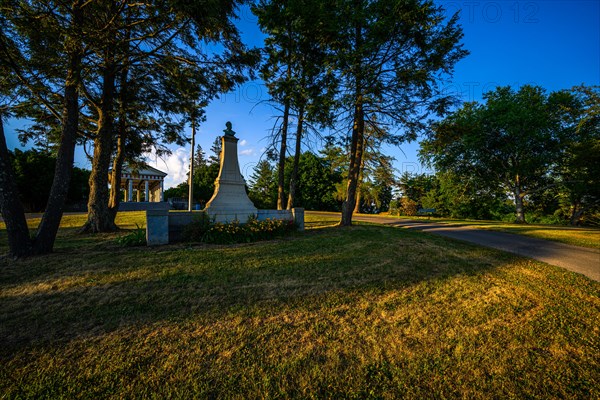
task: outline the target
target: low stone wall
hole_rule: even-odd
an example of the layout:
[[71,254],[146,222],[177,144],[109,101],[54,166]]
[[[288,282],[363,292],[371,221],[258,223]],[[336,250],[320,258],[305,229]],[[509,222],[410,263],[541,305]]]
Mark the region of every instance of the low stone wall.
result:
[[290,221],[293,220],[293,215],[291,210],[257,210],[257,221],[263,221],[267,219],[286,220]]
[[169,242],[177,242],[182,240],[182,234],[185,227],[193,222],[194,218],[200,218],[204,211],[184,211],[186,212],[178,211],[173,211],[169,213],[168,218]]
[[[194,218],[199,218],[205,211],[170,211],[164,208],[162,209],[150,209],[146,210],[146,231],[147,243],[149,246],[166,244],[181,241],[184,228],[188,225],[193,222]],[[292,221],[297,225],[299,232],[304,230],[304,208],[295,208],[291,210],[257,210],[257,220],[262,221],[268,219],[272,219]],[[160,203],[145,203],[148,204],[162,204]]]
[[298,207],[292,209],[292,213],[294,222],[296,224],[297,230],[301,232],[305,230],[305,212],[304,208],[300,208]]
[[253,213],[246,214],[244,213],[236,213],[234,212],[230,213],[221,211],[214,213],[209,209],[208,213],[210,220],[219,223],[230,223],[236,221],[243,224],[252,216],[257,214]]
[[146,238],[148,246],[163,245],[169,243],[169,212],[168,208],[163,210],[146,210]]

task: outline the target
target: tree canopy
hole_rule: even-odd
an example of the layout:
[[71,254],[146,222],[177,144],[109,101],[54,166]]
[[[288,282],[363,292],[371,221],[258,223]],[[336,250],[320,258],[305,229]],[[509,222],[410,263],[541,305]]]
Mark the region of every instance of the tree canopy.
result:
[[[525,199],[550,187],[560,185],[575,188],[574,184],[586,182],[587,188],[592,184],[582,177],[568,175],[568,163],[577,159],[577,148],[583,144],[591,147],[595,142],[593,129],[584,128],[585,133],[577,134],[580,125],[585,124],[583,114],[589,115],[589,111],[584,112],[580,101],[569,91],[559,91],[548,94],[542,87],[526,85],[517,90],[507,87],[500,87],[484,95],[484,103],[468,103],[445,119],[436,123],[427,139],[421,143],[421,155],[439,171],[452,173],[469,180],[477,179],[483,187],[490,189],[501,188],[512,196],[515,204],[515,221],[525,223]],[[575,168],[585,174],[585,169]],[[566,172],[559,178],[561,170]]]
[[[29,134],[44,135],[56,143],[57,163],[49,202],[32,246],[33,252],[44,253],[52,250],[72,172],[74,148],[77,140],[93,142],[92,168],[87,223],[83,229],[94,232],[115,229],[114,217],[118,201],[116,193],[109,196],[107,181],[110,164],[113,159],[113,173],[120,177],[119,171],[124,161],[138,162],[143,151],[174,141],[182,144],[186,139],[181,135],[185,118],[172,119],[176,115],[202,119],[201,110],[212,98],[246,80],[251,72],[250,68],[258,61],[258,53],[245,47],[233,22],[239,1],[204,2],[82,2],[62,3],[6,0],[0,3],[0,17],[3,29],[0,33],[0,68],[15,77],[10,83],[18,97],[9,106],[20,115],[36,122]],[[22,213],[11,205],[13,215]]]
[[[88,218],[82,232],[99,232],[117,229],[114,221],[119,204],[122,165],[144,166],[144,153],[168,154],[168,144],[186,145],[185,127],[192,124],[193,130],[205,121],[205,109],[213,99],[253,77],[259,69],[277,113],[267,160],[260,161],[250,183],[250,195],[260,207],[342,210],[341,225],[351,225],[353,212],[380,212],[392,207],[414,211],[419,207],[433,208],[447,215],[482,218],[500,218],[506,211],[508,197],[512,197],[516,222],[526,222],[525,211],[555,215],[576,224],[600,209],[600,88],[583,86],[548,93],[540,86],[501,87],[484,94],[483,102],[468,102],[448,113],[458,100],[444,91],[444,84],[452,75],[455,64],[468,54],[461,42],[463,33],[456,14],[447,17],[444,8],[432,0],[259,0],[252,8],[266,37],[264,49],[247,49],[234,20],[242,0],[188,2],[177,0],[139,2],[75,0],[71,2],[0,0],[0,208],[9,233],[10,253],[15,256],[49,253],[53,246],[66,201],[87,199]],[[383,153],[383,144],[399,145],[424,133],[420,156],[437,170],[435,176],[394,176],[393,159]],[[219,165],[219,139],[208,160],[199,147],[190,179],[195,195],[193,201],[204,203],[211,197]],[[29,119],[33,125],[19,131],[20,141],[34,143],[36,151],[10,153],[4,135],[4,119],[11,116]],[[81,190],[81,182],[88,174],[73,167],[75,146],[84,146],[92,166],[88,182],[89,191]],[[307,150],[307,139],[323,135],[325,129],[332,138],[319,155]],[[24,210],[45,210],[38,230],[31,236],[24,215]],[[22,182],[36,180],[34,192]],[[190,184],[186,182],[171,192],[178,193]],[[394,190],[402,197],[393,202]]]

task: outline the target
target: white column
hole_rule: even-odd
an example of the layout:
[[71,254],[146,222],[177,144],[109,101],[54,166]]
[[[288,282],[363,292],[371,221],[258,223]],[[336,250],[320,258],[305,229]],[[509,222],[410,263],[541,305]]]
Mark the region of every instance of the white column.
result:
[[127,200],[128,202],[132,202],[133,196],[133,182],[132,180],[128,180]]
[[160,182],[160,201],[163,202],[164,202],[164,182],[162,179]]
[[145,182],[145,202],[150,202],[149,193],[149,182],[147,179]]

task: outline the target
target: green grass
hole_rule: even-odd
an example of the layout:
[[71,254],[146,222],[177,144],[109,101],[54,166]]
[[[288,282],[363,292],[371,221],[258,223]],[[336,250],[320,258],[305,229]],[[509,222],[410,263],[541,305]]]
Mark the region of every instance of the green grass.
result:
[[172,245],[155,248],[120,248],[111,238],[62,232],[55,254],[16,262],[0,259],[0,392],[7,398],[139,397],[216,398],[533,398],[600,398],[600,284],[568,271],[504,253],[423,233],[366,224],[344,229],[329,227],[338,217],[307,216],[307,232],[282,240],[234,246]]
[[[87,219],[87,214],[81,214],[63,215],[61,222],[61,227],[57,235],[55,250],[60,251],[82,247],[95,246],[99,245],[101,248],[107,241],[114,241],[118,238],[126,235],[139,226],[145,228],[146,224],[145,217],[145,212],[122,212],[117,214],[116,223],[123,230],[120,232],[94,235],[90,234],[80,234],[79,230],[85,223]],[[0,221],[0,255],[4,254],[8,252],[8,244],[6,236],[6,227],[4,223]],[[37,228],[41,221],[41,218],[33,218],[26,220],[31,233]]]
[[[121,212],[117,214],[116,222],[119,227],[123,229],[132,229],[136,228],[136,224],[145,226],[145,211],[140,211],[138,212]],[[61,228],[79,228],[83,226],[87,219],[87,214],[79,213],[81,214],[67,214],[62,216],[61,223]],[[42,218],[32,218],[27,220],[28,225],[30,229],[37,228]],[[0,230],[6,229],[5,223],[0,221]]]
[[478,229],[486,229],[517,234],[579,246],[600,249],[600,229],[587,227],[587,228],[572,227],[557,225],[529,224],[517,224],[498,221],[466,220],[461,220],[444,218],[404,216],[400,216],[380,215],[384,217],[390,218],[414,220],[465,226],[471,226]]
[[578,246],[600,249],[600,230],[596,228],[580,228],[559,226],[537,225],[526,225],[494,223],[490,223],[483,226],[484,229],[489,229],[493,230],[519,234]]

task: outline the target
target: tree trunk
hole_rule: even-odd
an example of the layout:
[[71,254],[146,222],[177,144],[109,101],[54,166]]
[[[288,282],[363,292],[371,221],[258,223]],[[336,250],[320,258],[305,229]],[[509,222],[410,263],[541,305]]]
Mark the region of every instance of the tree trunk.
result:
[[23,207],[20,201],[8,150],[6,144],[2,118],[0,115],[0,211],[6,225],[9,248],[9,255],[13,257],[18,258],[31,254],[32,245],[26,220]]
[[292,173],[291,175],[290,182],[289,195],[288,200],[287,209],[290,210],[294,207],[295,203],[299,163],[301,152],[301,143],[303,131],[304,115],[304,105],[301,105],[298,112],[298,124],[296,134],[295,152],[294,156]]
[[126,128],[124,118],[122,115],[119,120],[119,124],[117,140],[116,152],[111,173],[111,186],[109,198],[109,209],[114,223],[121,199],[121,194],[120,190],[121,182],[122,168],[124,160],[124,145],[125,139],[124,137]]
[[[121,200],[121,190],[120,192],[122,169],[125,158],[125,145],[127,138],[127,109],[129,105],[129,83],[128,79],[129,67],[129,59],[126,57],[125,65],[121,71],[119,79],[119,85],[120,89],[118,94],[119,104],[118,116],[117,139],[116,151],[113,163],[113,167],[111,173],[111,187],[109,197],[109,207],[111,219],[114,224]],[[126,56],[129,57],[129,44],[127,44],[126,52]],[[131,30],[127,29],[126,38],[129,39]]]
[[579,202],[575,202],[572,206],[572,210],[570,220],[570,225],[574,226],[578,226],[584,213],[584,207],[581,207],[580,203]]
[[362,156],[360,165],[359,176],[357,184],[356,195],[356,202],[353,213],[360,213],[361,201],[362,201],[361,188],[363,179],[364,163],[364,159]]
[[364,141],[364,114],[362,102],[362,96],[357,95],[354,116],[354,120],[350,156],[350,162],[346,198],[342,206],[342,213],[341,226],[352,226],[352,217],[354,209],[356,205],[357,197],[357,193],[360,171],[360,167],[362,160]]
[[67,39],[66,51],[68,55],[65,87],[62,129],[53,182],[44,214],[34,239],[32,253],[37,254],[44,254],[52,252],[55,240],[63,214],[65,201],[68,193],[73,167],[75,146],[79,125],[79,100],[78,89],[80,82],[81,64],[83,53],[81,38],[81,27],[83,22],[82,3],[76,0],[73,4],[71,28],[75,31],[72,38]]
[[196,130],[195,125],[195,117],[196,116],[192,115],[191,126],[192,130],[191,145],[190,159],[189,164],[190,162],[190,167],[188,179],[188,211],[191,212],[193,208],[193,195],[194,173],[194,163],[195,141]]
[[362,198],[361,199],[361,194],[360,185],[361,187],[360,177],[357,183],[356,195],[356,199],[355,204],[353,211],[353,213],[360,213],[360,209]]
[[287,148],[287,137],[289,114],[290,107],[288,98],[285,102],[281,134],[281,139],[279,159],[278,166],[278,188],[277,209],[281,210],[285,209],[285,195],[284,191],[285,163]]
[[[362,84],[362,68],[362,59],[356,59],[353,66],[354,70],[355,87],[353,124],[350,154],[350,162],[348,174],[348,181],[347,185],[346,198],[342,205],[342,214],[340,224],[342,226],[351,226],[353,212],[356,205],[356,197],[362,160],[364,141],[364,118]],[[355,27],[355,51],[361,52],[362,47],[362,25],[358,21]],[[360,13],[362,6],[360,1],[355,2],[356,11]]]
[[515,212],[515,223],[523,224],[526,223],[525,218],[523,202],[523,195],[520,187],[518,181],[518,176],[517,179],[517,183],[514,188],[515,206],[516,207]]
[[89,179],[90,187],[90,192],[88,204],[88,219],[81,231],[85,233],[111,232],[119,229],[111,217],[112,213],[109,208],[108,173],[112,152],[114,116],[113,111],[115,84],[115,67],[112,49],[107,51],[103,75],[102,99],[99,114],[97,133],[94,142],[94,151],[91,174]]

